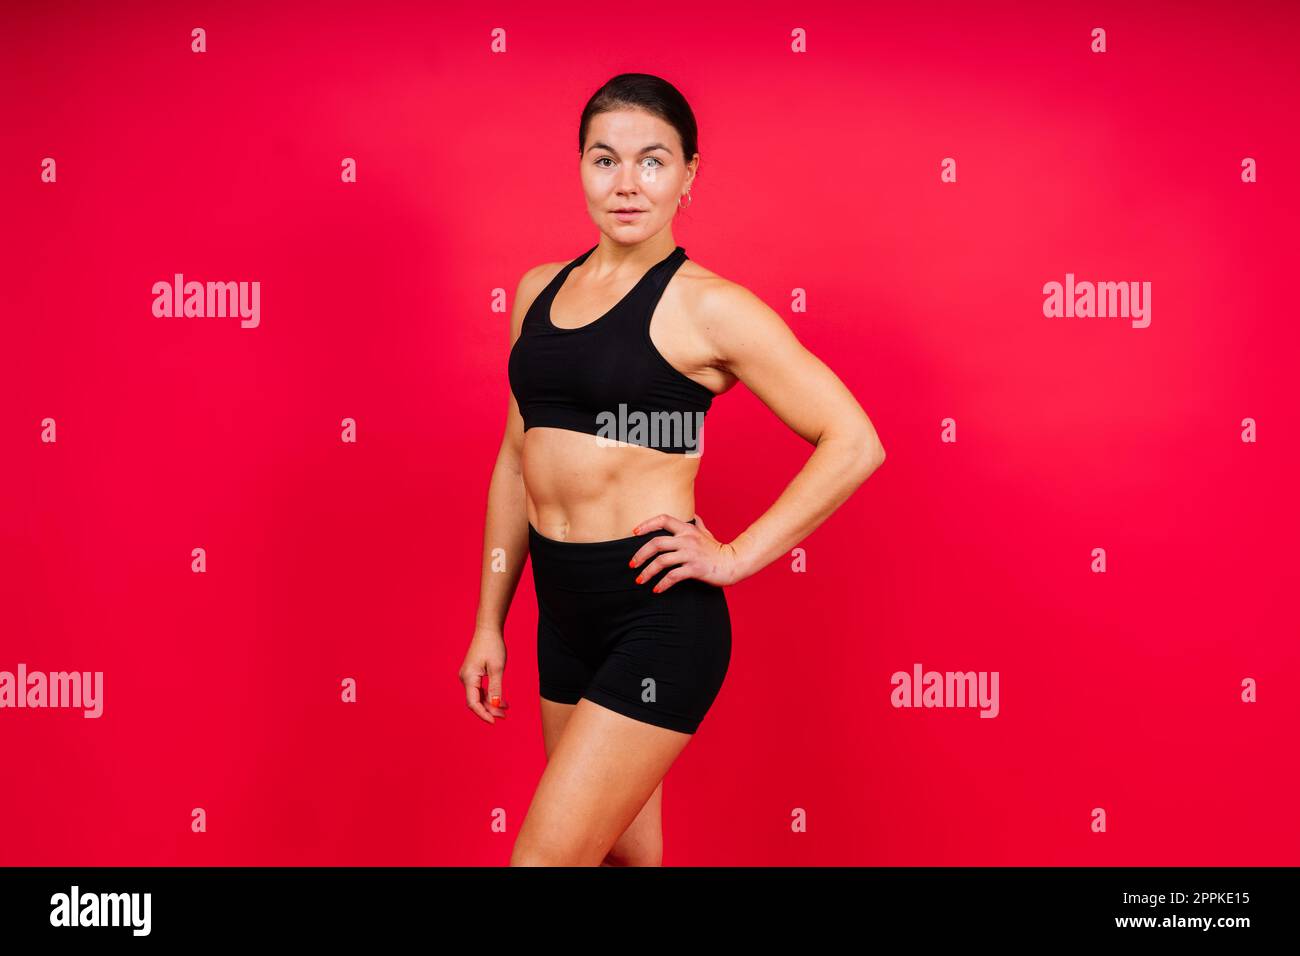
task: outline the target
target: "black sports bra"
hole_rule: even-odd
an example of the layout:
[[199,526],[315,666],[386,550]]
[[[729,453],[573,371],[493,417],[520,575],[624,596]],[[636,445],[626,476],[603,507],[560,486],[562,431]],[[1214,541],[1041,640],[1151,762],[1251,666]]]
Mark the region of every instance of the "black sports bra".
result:
[[526,430],[535,427],[552,427],[587,433],[607,440],[651,447],[664,452],[697,455],[702,454],[703,423],[714,393],[672,366],[651,342],[650,321],[669,279],[687,257],[684,247],[679,247],[647,271],[634,287],[605,314],[585,325],[566,330],[551,322],[551,302],[570,272],[595,252],[596,246],[561,269],[530,306],[522,322],[520,334],[509,355],[508,376]]

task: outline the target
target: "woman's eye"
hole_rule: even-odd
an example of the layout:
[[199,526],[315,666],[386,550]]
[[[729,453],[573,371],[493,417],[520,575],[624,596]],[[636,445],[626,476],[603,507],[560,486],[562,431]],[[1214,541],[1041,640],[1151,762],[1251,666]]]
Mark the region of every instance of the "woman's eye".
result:
[[[595,162],[596,166],[604,162],[613,162],[612,158],[608,157],[600,157]],[[655,157],[649,156],[645,159],[651,160],[659,166],[663,166],[666,165]],[[603,168],[609,168],[608,166]]]

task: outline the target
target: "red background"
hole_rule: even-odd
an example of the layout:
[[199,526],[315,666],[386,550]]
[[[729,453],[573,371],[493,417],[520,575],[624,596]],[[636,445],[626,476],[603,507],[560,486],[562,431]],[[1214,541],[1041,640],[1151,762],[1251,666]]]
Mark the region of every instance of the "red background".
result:
[[[1297,429],[1294,296],[1296,9],[1288,5],[1009,5],[709,4],[698,6],[143,3],[120,9],[64,4],[6,6],[0,38],[6,95],[0,175],[4,213],[0,669],[104,671],[104,711],[0,710],[0,864],[504,864],[542,768],[531,572],[526,568],[507,626],[509,719],[490,728],[467,711],[456,675],[474,624],[487,485],[506,412],[508,321],[489,302],[533,264],[572,259],[597,241],[577,180],[577,122],[586,99],[614,73],[659,73],[683,90],[700,120],[701,173],[673,235],[694,260],[762,296],[857,395],[889,451],[887,464],[806,542],[807,574],[781,560],[728,591],[736,643],[720,698],[665,783],[666,864],[1298,864],[1295,576]],[[812,451],[741,386],[714,402],[697,510],[724,541],[761,516]],[[920,661],[927,669],[1000,671],[1001,714],[891,708],[889,676]],[[153,317],[151,285],[178,272],[198,281],[261,281],[262,323]],[[1043,317],[1043,283],[1077,279],[1152,282],[1152,323]],[[358,680],[359,703],[340,704],[339,680]],[[340,443],[341,418],[358,419],[359,443]],[[357,158],[359,183],[339,182],[342,158]],[[942,158],[957,159],[958,183],[939,182]],[[1259,421],[1259,443],[1240,441],[1242,418]],[[208,53],[189,52],[193,27],[207,29]],[[1108,53],[1089,51],[1094,26],[1108,30]],[[1258,704],[1239,700],[1244,677],[1259,681]],[[57,445],[38,440],[45,416],[57,420]],[[44,157],[58,160],[58,183],[39,181]],[[1259,182],[1240,182],[1245,156],[1259,161]],[[190,572],[193,547],[207,549],[208,573]],[[808,290],[809,312],[790,312],[793,288]],[[789,51],[793,28],[808,31],[808,53]],[[1107,549],[1108,573],[1089,570],[1094,547]],[[207,810],[207,833],[190,832],[192,808]],[[1107,810],[1107,833],[1090,832],[1092,808]],[[957,420],[958,443],[940,443],[946,417]],[[808,832],[790,832],[794,808],[808,812]],[[496,27],[507,30],[507,53],[489,52]]]

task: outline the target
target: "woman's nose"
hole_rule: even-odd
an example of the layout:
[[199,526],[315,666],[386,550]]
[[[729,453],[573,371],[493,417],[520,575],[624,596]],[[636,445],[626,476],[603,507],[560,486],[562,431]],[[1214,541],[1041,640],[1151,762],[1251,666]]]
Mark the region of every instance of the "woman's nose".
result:
[[646,182],[647,171],[642,167],[635,165],[626,165],[623,170],[620,181],[620,185],[623,191],[628,192],[628,191],[635,192]]

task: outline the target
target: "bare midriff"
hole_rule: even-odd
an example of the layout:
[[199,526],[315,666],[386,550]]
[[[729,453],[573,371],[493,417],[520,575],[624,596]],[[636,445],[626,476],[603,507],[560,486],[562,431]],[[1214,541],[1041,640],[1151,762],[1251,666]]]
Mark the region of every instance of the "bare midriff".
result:
[[595,435],[551,427],[534,427],[524,432],[522,466],[529,522],[543,537],[572,542],[596,542],[631,537],[633,527],[663,512],[688,522],[694,515],[694,481],[703,456],[669,453],[652,448],[626,445],[601,445]]

